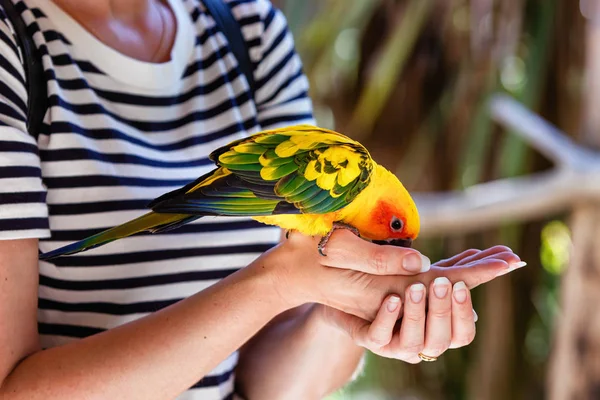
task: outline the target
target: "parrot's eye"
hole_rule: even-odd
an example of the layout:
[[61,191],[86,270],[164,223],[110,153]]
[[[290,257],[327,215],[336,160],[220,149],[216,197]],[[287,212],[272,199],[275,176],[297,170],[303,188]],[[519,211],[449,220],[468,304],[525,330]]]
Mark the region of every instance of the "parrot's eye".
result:
[[398,218],[394,216],[390,224],[391,229],[396,232],[401,231],[403,227],[403,222]]

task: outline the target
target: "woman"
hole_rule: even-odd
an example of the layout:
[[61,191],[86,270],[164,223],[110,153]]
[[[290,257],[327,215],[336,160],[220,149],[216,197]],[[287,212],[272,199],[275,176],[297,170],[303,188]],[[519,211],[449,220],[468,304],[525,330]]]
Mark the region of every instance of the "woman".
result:
[[[8,399],[92,398],[163,399],[227,399],[237,393],[249,399],[317,399],[346,383],[356,369],[365,347],[385,356],[412,362],[440,356],[447,348],[469,344],[475,332],[469,288],[519,267],[519,257],[504,247],[466,252],[430,268],[429,260],[415,250],[373,245],[346,232],[335,233],[329,243],[327,259],[316,254],[316,239],[295,234],[276,246],[280,231],[242,219],[204,219],[163,235],[138,235],[85,253],[48,262],[37,262],[38,250],[46,251],[141,214],[148,201],[194,179],[212,167],[207,156],[212,149],[252,132],[277,126],[313,122],[307,84],[283,16],[266,0],[233,0],[228,2],[243,29],[253,63],[256,85],[253,99],[225,40],[199,0],[14,0],[43,56],[50,105],[42,134],[36,139],[26,133],[27,98],[22,62],[10,22],[4,16],[0,22],[1,133],[0,156],[0,349],[0,397]],[[401,310],[405,315],[399,331],[393,328]]]

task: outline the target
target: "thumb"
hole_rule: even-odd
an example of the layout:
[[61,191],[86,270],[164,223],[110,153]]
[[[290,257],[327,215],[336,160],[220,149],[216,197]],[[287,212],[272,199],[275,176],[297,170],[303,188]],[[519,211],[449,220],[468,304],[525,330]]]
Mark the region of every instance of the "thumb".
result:
[[373,243],[358,237],[348,230],[338,230],[332,234],[326,249],[327,256],[320,259],[321,264],[327,266],[354,270],[375,275],[415,275],[429,270],[431,266],[430,259],[414,249],[387,245],[381,245]]

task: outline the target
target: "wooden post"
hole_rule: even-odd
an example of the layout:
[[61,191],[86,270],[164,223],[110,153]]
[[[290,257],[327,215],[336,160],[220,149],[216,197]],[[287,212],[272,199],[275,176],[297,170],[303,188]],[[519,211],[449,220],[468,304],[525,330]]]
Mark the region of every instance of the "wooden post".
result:
[[[575,206],[571,223],[573,238],[573,251],[569,267],[563,278],[561,290],[561,313],[555,324],[556,333],[554,350],[551,358],[550,371],[548,378],[548,396],[549,400],[586,399],[600,399],[600,203],[587,201]],[[596,0],[581,0],[580,9],[588,20],[586,36],[586,75],[581,139],[582,143],[594,148],[600,148],[600,112],[598,108],[600,100],[600,6]]]

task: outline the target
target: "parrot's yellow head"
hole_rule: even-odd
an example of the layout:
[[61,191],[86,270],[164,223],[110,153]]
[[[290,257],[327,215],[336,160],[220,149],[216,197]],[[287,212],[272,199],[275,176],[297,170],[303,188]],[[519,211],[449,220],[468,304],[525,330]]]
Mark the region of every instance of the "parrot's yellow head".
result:
[[395,175],[376,163],[371,183],[355,200],[352,208],[356,211],[346,220],[359,230],[362,236],[380,244],[391,244],[410,248],[413,240],[417,238],[420,230],[420,221],[416,204],[409,193]]

